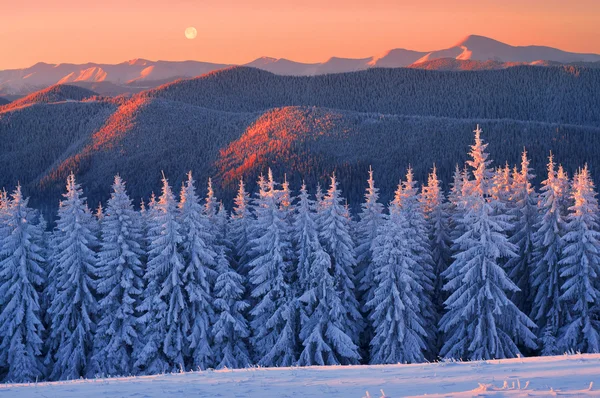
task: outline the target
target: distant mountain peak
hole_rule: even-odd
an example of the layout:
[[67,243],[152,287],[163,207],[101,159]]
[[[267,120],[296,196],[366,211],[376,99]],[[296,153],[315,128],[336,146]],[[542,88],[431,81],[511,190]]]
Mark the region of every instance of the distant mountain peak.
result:
[[467,47],[475,45],[479,46],[482,45],[497,45],[499,44],[504,45],[508,45],[506,44],[491,38],[485,36],[472,34],[465,37],[454,46],[459,47],[465,46]]
[[[514,65],[527,65],[554,66],[573,63],[587,67],[600,67],[600,55],[573,53],[550,47],[534,45],[528,46],[513,46],[485,36],[472,34],[465,37],[452,47],[430,51],[417,51],[401,48],[394,48],[375,56],[360,58],[346,58],[333,56],[323,62],[312,63],[300,62],[288,59],[263,56],[243,65],[264,70],[279,75],[308,76],[356,71],[372,68],[393,68],[414,66],[426,63],[425,67],[429,69],[456,70],[468,70],[510,67]],[[49,64],[40,62],[28,68],[0,71],[0,95],[9,95],[13,97],[30,93],[58,83],[79,83],[96,84],[101,82],[110,83],[95,88],[108,90],[100,94],[118,93],[132,93],[128,85],[135,84],[142,88],[147,89],[182,78],[189,78],[203,75],[233,65],[194,61],[153,61],[141,58],[137,58],[114,65],[90,63],[82,64]],[[461,61],[476,61],[481,62],[454,62],[450,59]]]
[[136,58],[125,62],[129,65],[144,66],[145,66],[152,62],[150,61],[145,59],[140,58]]

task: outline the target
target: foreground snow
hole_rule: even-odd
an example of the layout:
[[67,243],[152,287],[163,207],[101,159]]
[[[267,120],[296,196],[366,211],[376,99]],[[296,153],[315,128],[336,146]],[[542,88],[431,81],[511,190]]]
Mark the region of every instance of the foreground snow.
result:
[[546,396],[551,395],[600,396],[600,354],[584,354],[578,355],[453,363],[441,363],[406,365],[340,366],[295,368],[258,368],[239,370],[208,371],[166,375],[40,383],[34,384],[0,384],[0,397],[84,397],[88,398],[105,397],[158,397],[181,396],[222,397],[259,397],[263,398],[300,396],[305,397],[381,397],[383,391],[386,397],[415,396],[471,396],[475,395],[516,396]]

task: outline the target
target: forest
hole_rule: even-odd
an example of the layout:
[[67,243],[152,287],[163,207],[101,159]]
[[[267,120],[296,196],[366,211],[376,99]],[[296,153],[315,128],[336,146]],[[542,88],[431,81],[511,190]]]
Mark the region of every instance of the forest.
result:
[[[600,212],[589,164],[567,171],[550,151],[537,159],[524,149],[517,164],[494,164],[479,124],[467,154],[458,160],[451,179],[444,184],[434,163],[420,184],[410,166],[385,201],[375,180],[379,169],[367,167],[360,205],[356,211],[347,202],[335,171],[324,185],[309,176],[298,185],[270,169],[259,175],[252,195],[245,180],[237,179],[237,193],[230,208],[217,198],[211,178],[202,201],[192,171],[184,178],[178,195],[164,172],[159,193],[138,204],[130,198],[125,180],[117,173],[107,200],[92,210],[74,173],[68,174],[53,228],[40,211],[31,207],[21,185],[0,197],[0,375],[4,381],[20,382],[150,374],[214,368],[242,368],[252,366],[289,366],[416,363],[444,359],[471,360],[600,351]],[[534,172],[531,163],[545,165]]]

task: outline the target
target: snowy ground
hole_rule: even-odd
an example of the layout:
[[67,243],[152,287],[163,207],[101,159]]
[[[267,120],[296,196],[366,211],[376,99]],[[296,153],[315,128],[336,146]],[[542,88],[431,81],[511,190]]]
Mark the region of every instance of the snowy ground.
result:
[[383,391],[386,397],[426,396],[550,396],[559,395],[582,396],[600,396],[600,354],[456,363],[441,363],[410,365],[288,368],[274,368],[210,371],[140,377],[103,379],[31,384],[12,384],[0,385],[0,397],[83,397],[87,398],[108,397],[168,397],[172,396],[215,397],[258,397],[262,398],[283,397],[381,397]]

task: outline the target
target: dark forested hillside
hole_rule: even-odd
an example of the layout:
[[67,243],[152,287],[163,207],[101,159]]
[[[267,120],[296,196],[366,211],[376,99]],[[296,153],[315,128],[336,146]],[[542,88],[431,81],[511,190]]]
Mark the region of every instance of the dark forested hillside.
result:
[[67,85],[54,85],[43,90],[35,92],[27,96],[14,101],[4,107],[0,108],[0,112],[25,106],[34,104],[47,103],[53,103],[67,101],[79,101],[99,95],[97,93],[82,87]]
[[517,163],[523,146],[527,147],[538,175],[543,174],[546,157],[551,149],[570,172],[585,162],[589,162],[594,178],[600,180],[600,69],[515,67],[510,69],[474,72],[446,72],[400,69],[374,69],[362,72],[312,77],[285,77],[250,68],[233,68],[170,84],[128,98],[110,99],[95,97],[93,92],[79,87],[59,86],[33,94],[16,107],[9,105],[0,110],[0,187],[11,188],[20,182],[36,207],[42,207],[49,216],[54,212],[67,175],[73,170],[82,183],[92,206],[107,198],[113,175],[120,172],[136,202],[159,189],[160,174],[163,170],[177,187],[190,168],[200,182],[214,176],[219,197],[230,201],[238,178],[245,177],[251,189],[257,176],[269,167],[280,174],[286,171],[293,188],[297,188],[303,178],[312,186],[335,169],[346,196],[353,206],[361,200],[368,166],[373,166],[383,192],[391,192],[410,164],[414,168],[416,177],[422,181],[435,160],[441,177],[448,183],[456,161],[462,162],[472,138],[472,131],[478,122],[482,127],[492,156],[497,162]]
[[2,97],[0,97],[0,106],[6,105],[7,104],[11,102],[7,99]]
[[163,98],[210,108],[229,111],[260,111],[275,107],[301,105],[310,105],[364,112],[376,112],[388,114],[439,116],[458,118],[504,118],[600,126],[600,70],[571,67],[558,67],[548,68],[525,66],[499,70],[464,72],[443,72],[403,68],[389,69],[374,69],[358,72],[307,77],[278,76],[258,69],[236,67],[213,72],[197,78],[175,82],[141,94],[151,97]]

